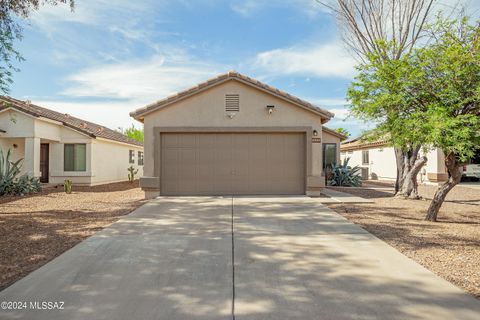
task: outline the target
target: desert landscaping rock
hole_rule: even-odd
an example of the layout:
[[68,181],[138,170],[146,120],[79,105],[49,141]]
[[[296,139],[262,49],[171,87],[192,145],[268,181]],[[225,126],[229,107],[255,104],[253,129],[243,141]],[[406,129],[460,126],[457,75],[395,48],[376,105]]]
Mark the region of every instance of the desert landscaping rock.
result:
[[0,290],[31,272],[109,224],[143,204],[143,193],[138,187],[138,183],[125,182],[92,187],[74,187],[73,194],[65,194],[62,187],[45,189],[41,194],[25,197],[5,197],[0,200]]
[[328,206],[394,247],[404,254],[438,275],[460,287],[480,299],[480,190],[468,187],[457,186],[448,194],[447,199],[440,212],[438,223],[424,221],[425,214],[436,187],[432,186],[420,186],[419,191],[424,200],[406,200],[392,197],[393,193],[393,186],[391,182],[366,183],[364,188],[335,188],[335,190],[347,192],[357,196],[366,198],[374,202],[370,204],[366,203],[344,204],[327,203]]

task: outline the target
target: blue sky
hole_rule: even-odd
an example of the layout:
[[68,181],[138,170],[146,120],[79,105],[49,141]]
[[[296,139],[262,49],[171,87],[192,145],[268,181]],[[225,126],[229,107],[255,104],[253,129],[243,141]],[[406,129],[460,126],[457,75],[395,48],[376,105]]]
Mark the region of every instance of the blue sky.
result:
[[355,62],[347,53],[338,37],[334,20],[313,0],[145,0],[141,1],[121,0],[78,0],[73,14],[66,6],[46,7],[34,14],[24,30],[24,40],[17,45],[26,60],[19,65],[22,72],[15,74],[11,95],[17,98],[30,100],[34,103],[111,127],[126,127],[135,122],[127,113],[138,108],[221,73],[236,70],[333,111],[337,116],[327,124],[332,128],[345,127],[356,136],[365,125],[354,119],[347,118],[345,92],[353,76]]

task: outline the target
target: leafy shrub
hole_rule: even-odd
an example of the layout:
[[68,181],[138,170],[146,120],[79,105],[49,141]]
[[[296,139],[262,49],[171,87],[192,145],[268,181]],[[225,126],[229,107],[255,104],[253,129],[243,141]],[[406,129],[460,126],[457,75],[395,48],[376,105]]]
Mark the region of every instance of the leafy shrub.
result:
[[6,155],[4,155],[3,150],[0,149],[0,197],[7,194],[18,195],[24,195],[39,192],[41,188],[39,179],[35,177],[31,177],[26,174],[19,177],[23,160],[23,158],[15,162],[10,161],[12,151],[8,150]]
[[337,186],[356,187],[361,186],[362,182],[361,175],[361,168],[358,166],[353,167],[348,166],[348,161],[349,163],[350,158],[345,159],[343,164],[337,165],[333,165],[329,172],[327,184],[331,186]]

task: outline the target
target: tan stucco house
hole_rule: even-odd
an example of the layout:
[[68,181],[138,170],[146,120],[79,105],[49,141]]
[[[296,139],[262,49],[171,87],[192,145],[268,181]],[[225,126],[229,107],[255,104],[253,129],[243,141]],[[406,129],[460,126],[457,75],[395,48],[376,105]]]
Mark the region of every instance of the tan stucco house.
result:
[[13,161],[23,158],[23,172],[40,178],[42,183],[61,184],[66,179],[72,180],[73,184],[84,185],[95,185],[128,180],[128,167],[133,166],[139,170],[138,176],[143,176],[143,144],[127,137],[120,133],[102,126],[65,114],[57,112],[23,101],[7,97],[0,97],[0,147],[5,153],[9,148],[13,153]]
[[[385,141],[368,142],[358,138],[343,142],[340,147],[341,153],[341,158],[342,162],[348,158],[350,166],[358,166],[362,168],[362,178],[365,180],[395,180],[397,172],[395,153],[394,148]],[[432,183],[434,184],[443,182],[448,179],[448,174],[444,162],[444,155],[442,150],[435,148],[425,154],[428,160],[426,165],[422,169],[419,174],[418,181],[421,183]]]
[[144,175],[139,181],[148,198],[160,195],[290,194],[305,194],[317,197],[325,184],[323,169],[326,164],[339,161],[340,140],[345,137],[323,126],[335,115],[328,111],[256,80],[235,72],[228,72],[133,112],[131,116],[144,124],[145,136],[145,160]]

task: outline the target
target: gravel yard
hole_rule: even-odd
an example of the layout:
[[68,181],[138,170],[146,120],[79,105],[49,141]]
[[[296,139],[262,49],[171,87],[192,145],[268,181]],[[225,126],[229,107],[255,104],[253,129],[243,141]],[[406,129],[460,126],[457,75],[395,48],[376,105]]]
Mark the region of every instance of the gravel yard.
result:
[[47,189],[36,195],[25,197],[0,197],[0,290],[8,286],[62,253],[99,230],[115,221],[121,216],[129,213],[144,203],[142,191],[138,187],[138,183],[125,182],[93,187],[74,187],[73,194],[64,194],[63,187],[55,189]]
[[373,184],[365,183],[364,188],[331,188],[373,200],[375,203],[343,204],[327,204],[333,209],[399,250],[404,254],[438,275],[480,298],[480,189],[457,186],[450,192],[439,214],[437,223],[428,222],[423,220],[431,198],[437,188],[433,186],[419,186],[419,193],[426,200],[406,200],[393,197],[393,183],[377,183]]

